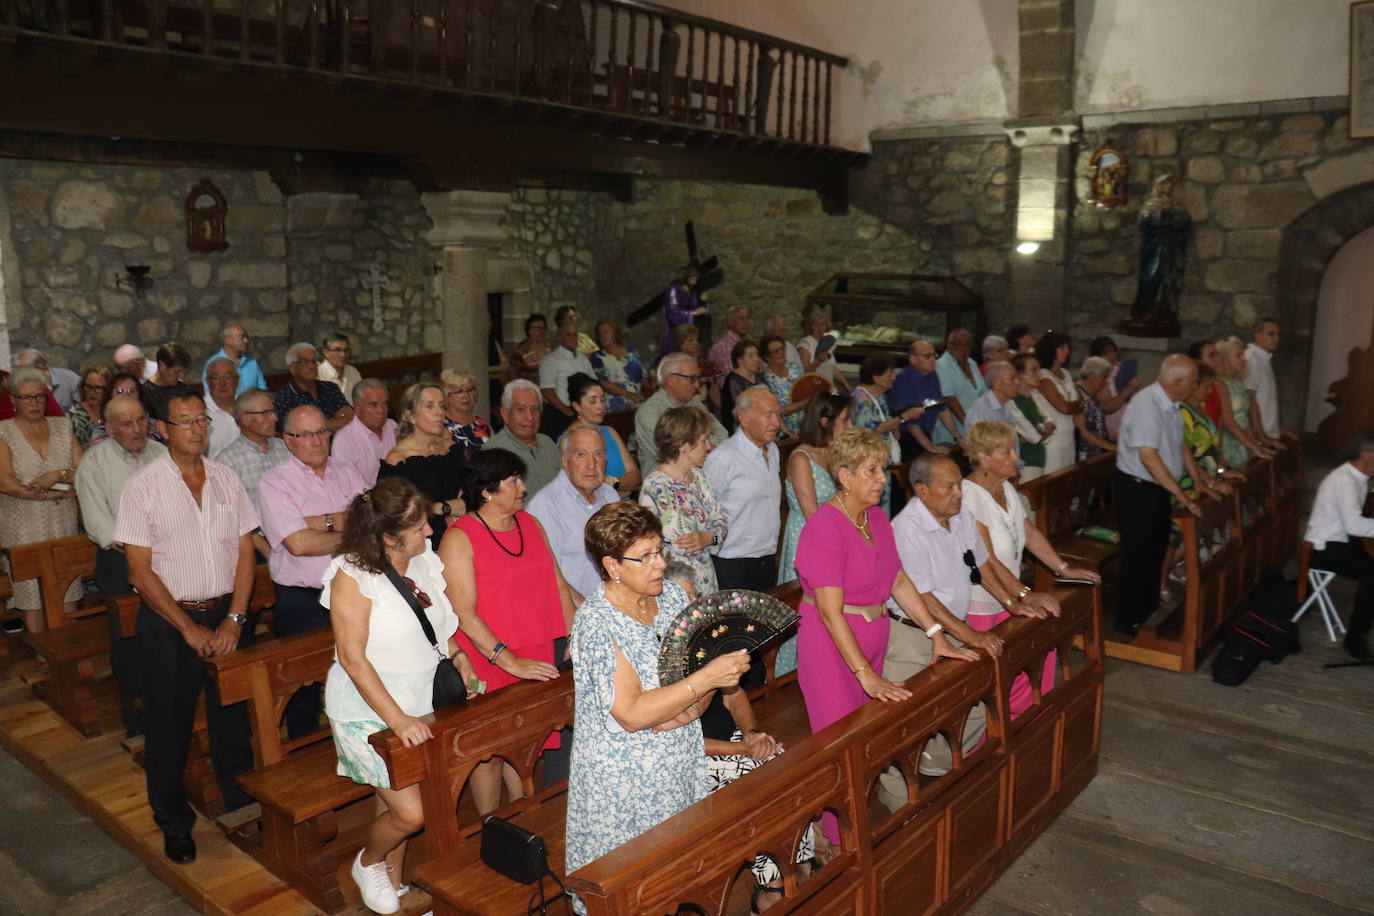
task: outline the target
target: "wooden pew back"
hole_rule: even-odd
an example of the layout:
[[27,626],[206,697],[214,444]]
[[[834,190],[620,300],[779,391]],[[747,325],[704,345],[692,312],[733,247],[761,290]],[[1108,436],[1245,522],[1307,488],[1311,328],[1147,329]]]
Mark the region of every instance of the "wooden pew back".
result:
[[1057,472],[1040,477],[1022,486],[1021,491],[1030,503],[1036,527],[1052,541],[1071,535],[1083,525],[1098,524],[1111,517],[1114,500],[1112,480],[1115,469],[1115,454],[1107,453],[1083,461]]
[[1242,594],[1257,581],[1262,571],[1273,559],[1278,536],[1272,460],[1253,459],[1244,470],[1246,481],[1234,483],[1235,495],[1233,502],[1238,530],[1244,533],[1239,545],[1239,567],[1237,573],[1237,587]]
[[94,578],[97,546],[85,535],[75,535],[67,537],[5,548],[11,572],[10,578],[16,582],[38,578],[43,610],[47,628],[56,629],[73,620],[101,613],[104,609],[103,602],[81,602],[75,612],[70,615],[66,613],[63,600],[67,590],[75,580]]

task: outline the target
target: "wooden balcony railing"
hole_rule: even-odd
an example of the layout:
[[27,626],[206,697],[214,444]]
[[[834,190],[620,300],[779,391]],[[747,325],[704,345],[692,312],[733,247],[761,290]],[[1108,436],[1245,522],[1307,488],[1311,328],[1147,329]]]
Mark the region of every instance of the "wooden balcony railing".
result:
[[159,54],[187,56],[443,90],[586,109],[626,116],[628,122],[652,122],[814,146],[829,146],[836,79],[844,77],[846,58],[641,0],[17,0],[0,0],[0,32],[43,36]]

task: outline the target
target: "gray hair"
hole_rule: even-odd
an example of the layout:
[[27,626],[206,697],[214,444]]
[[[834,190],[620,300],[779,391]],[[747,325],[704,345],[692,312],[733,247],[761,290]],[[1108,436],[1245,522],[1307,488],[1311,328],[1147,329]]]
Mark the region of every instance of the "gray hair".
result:
[[327,348],[332,344],[338,342],[351,345],[351,341],[347,334],[341,331],[335,330],[325,335],[322,339],[321,349]]
[[1349,452],[1349,460],[1357,460],[1365,453],[1374,451],[1374,430],[1366,430],[1355,433],[1352,437]]
[[660,362],[657,371],[657,378],[660,386],[666,383],[666,379],[672,374],[676,367],[683,365],[695,365],[697,361],[695,357],[681,351],[677,351],[664,356]]
[[956,328],[948,333],[946,337],[946,346],[949,346],[956,338],[965,337],[972,341],[972,335],[967,329],[961,328]]
[[689,583],[695,586],[695,574],[691,566],[681,560],[674,559],[667,562],[664,572],[664,580],[680,584]]
[[246,336],[247,331],[246,327],[241,323],[236,321],[231,321],[223,324],[220,329],[219,336],[222,341],[228,336],[232,329],[236,328],[244,332]]
[[909,466],[909,483],[913,488],[919,484],[929,487],[932,483],[934,468],[944,462],[953,462],[953,458],[933,452],[924,452],[916,457]]
[[[542,402],[542,394],[538,386],[526,379],[514,379],[503,387],[500,404],[502,409],[510,409],[513,405],[513,399],[515,391],[526,390],[533,391]],[[439,387],[442,392],[442,386],[434,385]]]
[[120,410],[131,406],[143,411],[147,417],[147,409],[138,397],[127,395],[119,395],[111,398],[106,404],[102,413],[102,419],[107,423],[111,421],[112,416]]
[[1106,376],[1112,372],[1114,367],[1108,360],[1099,356],[1091,356],[1085,359],[1078,372],[1078,379],[1101,378]]
[[31,348],[20,351],[14,358],[14,366],[19,367],[32,367],[40,369],[47,369],[48,365],[46,357],[41,350]]
[[996,360],[987,364],[985,371],[985,380],[990,384],[1004,375],[1009,376],[1013,376],[1017,373],[1014,367],[1008,360]]
[[48,385],[48,379],[46,374],[43,370],[30,366],[21,366],[13,370],[6,380],[7,386],[12,395],[17,396],[22,385],[35,382],[45,389]]
[[364,378],[355,384],[352,394],[352,403],[355,405],[361,401],[362,395],[365,390],[379,389],[385,391],[389,394],[389,390],[383,381],[375,378]]
[[1172,354],[1163,361],[1156,380],[1162,383],[1169,383],[1185,378],[1191,373],[1196,373],[1196,362],[1184,354]]
[[313,344],[306,342],[297,342],[288,347],[285,353],[284,364],[284,368],[289,369],[292,363],[296,361],[300,352],[304,349],[317,354],[317,349]]
[[236,421],[240,419],[241,415],[256,398],[265,397],[271,400],[272,396],[268,391],[254,387],[244,391],[235,398],[231,412]]
[[774,314],[766,316],[763,326],[766,332],[776,324],[782,330],[786,325],[786,320],[781,316]]
[[1007,349],[1009,346],[1007,339],[999,335],[989,335],[983,339],[982,348],[982,352],[985,357],[990,353],[1000,349]]
[[239,374],[235,361],[225,356],[218,356],[206,363],[204,371],[207,376],[215,365],[222,362],[228,364],[230,368],[236,376]]
[[732,414],[737,417],[752,408],[754,400],[760,393],[771,396],[772,392],[765,386],[761,384],[757,384],[744,389],[736,398]]
[[567,458],[572,447],[571,442],[574,436],[578,433],[583,431],[594,433],[597,437],[599,441],[603,441],[602,435],[600,431],[590,426],[580,425],[571,428],[561,435],[558,441],[558,446],[561,458]]

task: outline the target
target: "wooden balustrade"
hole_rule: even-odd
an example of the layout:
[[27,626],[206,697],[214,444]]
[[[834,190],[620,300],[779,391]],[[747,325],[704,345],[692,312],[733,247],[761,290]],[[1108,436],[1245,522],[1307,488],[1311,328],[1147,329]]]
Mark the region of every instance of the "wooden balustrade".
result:
[[641,0],[336,0],[240,0],[237,8],[221,8],[206,0],[61,0],[51,7],[34,7],[17,0],[0,0],[0,29],[44,33],[66,39],[253,64],[592,109],[645,120],[813,146],[830,146],[835,72],[848,64],[842,56]]

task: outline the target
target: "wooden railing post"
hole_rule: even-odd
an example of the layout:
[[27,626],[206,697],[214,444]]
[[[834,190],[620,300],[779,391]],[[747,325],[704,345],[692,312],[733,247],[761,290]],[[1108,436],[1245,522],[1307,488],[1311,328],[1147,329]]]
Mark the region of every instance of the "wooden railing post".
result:
[[249,26],[249,6],[250,0],[239,0],[239,16],[240,26],[239,57],[242,61],[250,59],[251,53],[251,46]]
[[274,60],[279,65],[284,65],[285,61],[286,29],[286,0],[275,0],[276,5],[275,40],[275,47]]

